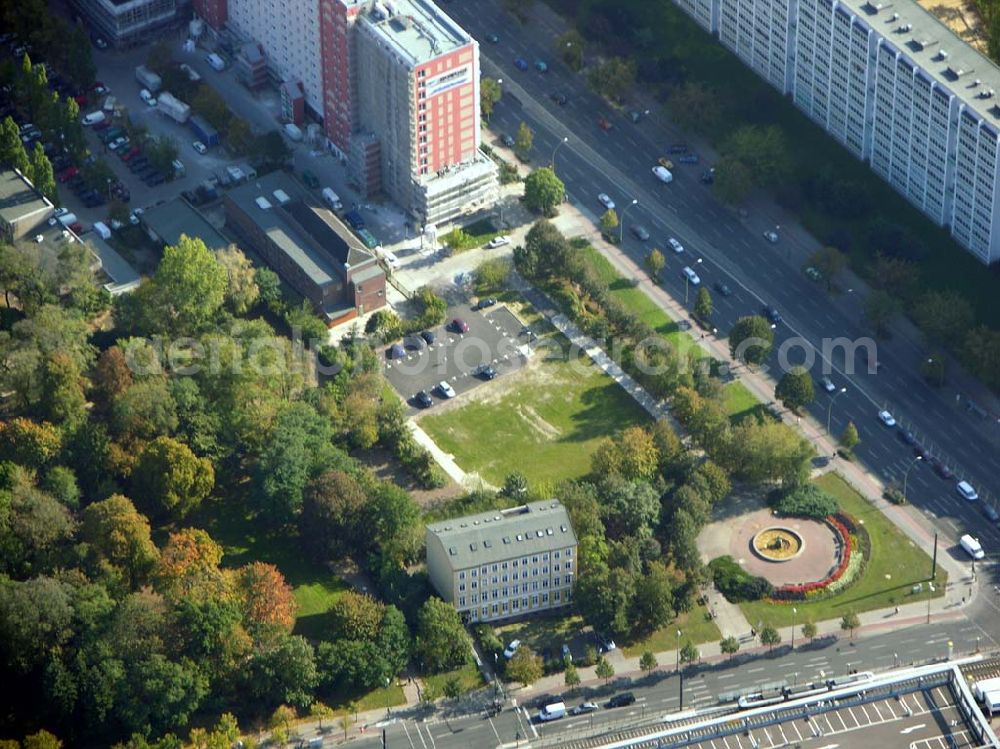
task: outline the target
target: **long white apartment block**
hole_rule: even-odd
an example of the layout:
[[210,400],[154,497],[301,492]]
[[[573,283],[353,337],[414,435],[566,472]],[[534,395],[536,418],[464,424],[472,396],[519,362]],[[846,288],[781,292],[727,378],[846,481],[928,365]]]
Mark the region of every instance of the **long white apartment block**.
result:
[[1000,68],[968,45],[913,0],[674,0],[686,12],[770,84],[792,98],[796,106],[940,226],[947,226],[955,240],[986,264],[1000,260],[1000,165],[997,158],[1000,136]]

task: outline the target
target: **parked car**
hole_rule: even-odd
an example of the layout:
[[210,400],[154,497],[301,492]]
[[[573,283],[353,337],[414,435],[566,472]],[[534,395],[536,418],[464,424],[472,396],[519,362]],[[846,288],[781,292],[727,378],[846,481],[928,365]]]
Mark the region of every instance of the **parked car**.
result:
[[585,702],[573,707],[570,712],[572,716],[586,714],[598,710],[599,708],[598,704],[594,702]]
[[308,170],[304,170],[302,173],[302,180],[310,189],[319,189],[320,183],[315,174]]
[[553,92],[550,96],[551,99],[560,106],[565,106],[568,100],[565,94],[558,92]]
[[615,708],[628,706],[634,704],[636,700],[634,694],[631,692],[625,692],[614,696],[609,700],[607,704],[609,708]]
[[495,237],[488,242],[487,248],[492,249],[503,246],[509,244],[511,240],[509,236],[504,235],[500,235]]
[[430,408],[433,404],[433,400],[428,392],[424,390],[422,390],[416,394],[415,401],[420,408]]
[[495,298],[490,297],[486,297],[479,300],[473,309],[478,310],[482,310],[490,307],[495,305],[497,301]]
[[386,352],[386,358],[390,360],[405,358],[406,355],[404,347],[400,344],[396,343],[391,345]]
[[658,160],[658,164],[663,167],[667,169],[671,169],[675,168],[673,161],[665,157],[660,157]]
[[600,193],[598,196],[598,201],[608,210],[615,210],[615,204],[613,200],[605,193]]
[[763,235],[766,240],[771,243],[777,243],[779,239],[778,233],[772,230],[763,231]]
[[200,141],[196,140],[192,142],[192,146],[196,152],[200,154],[205,154],[207,151],[207,147]]
[[974,501],[978,500],[979,496],[975,489],[969,482],[962,480],[956,486],[957,493],[968,501]]
[[672,250],[677,254],[683,253],[684,249],[683,245],[676,239],[672,237],[668,238],[668,243]]
[[450,399],[455,397],[456,393],[452,386],[446,381],[442,381],[437,384],[437,389],[443,398]]
[[954,478],[954,472],[941,460],[936,458],[932,460],[932,466],[935,472],[940,478],[948,480]]
[[681,154],[685,154],[688,150],[688,145],[684,143],[676,143],[671,145],[668,149],[668,153],[672,155]]
[[476,373],[477,376],[484,380],[492,380],[498,375],[497,371],[491,364],[482,364],[477,368]]
[[493,44],[497,44],[500,42],[500,38],[498,34],[494,33],[491,33],[486,36],[487,41]]
[[535,61],[534,66],[537,71],[542,73],[546,73],[548,71],[548,67],[546,62],[540,59]]
[[452,331],[463,334],[468,332],[469,328],[468,324],[458,317],[452,320],[450,327]]
[[677,158],[678,163],[687,164],[698,164],[700,161],[700,155],[693,153],[690,153],[681,155]]
[[436,335],[433,331],[426,330],[419,333],[420,337],[429,345],[433,344],[436,340]]
[[528,65],[527,61],[522,58],[516,58],[514,62],[515,66],[518,70],[525,71],[529,69],[529,65]]
[[833,393],[836,389],[836,387],[829,376],[824,376],[819,380],[824,390],[828,393]]
[[887,410],[882,409],[878,413],[878,417],[882,424],[887,427],[891,428],[896,426],[896,421],[891,413]]
[[507,647],[504,651],[504,657],[508,659],[513,658],[519,648],[521,644],[521,640],[515,639],[509,643]]
[[515,147],[515,139],[508,134],[503,134],[500,138],[501,143],[504,147],[511,148]]
[[610,652],[616,650],[616,643],[611,638],[599,633],[595,633],[595,638],[598,644],[598,650],[602,653]]

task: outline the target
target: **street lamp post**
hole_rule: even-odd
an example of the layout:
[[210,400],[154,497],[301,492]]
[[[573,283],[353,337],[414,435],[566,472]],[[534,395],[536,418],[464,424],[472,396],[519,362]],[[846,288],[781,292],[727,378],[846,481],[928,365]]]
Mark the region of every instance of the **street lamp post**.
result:
[[906,500],[906,491],[908,475],[911,469],[919,462],[923,460],[923,456],[917,455],[907,468],[904,473],[903,484],[903,499]]
[[620,228],[619,243],[620,245],[623,241],[623,234],[625,222],[624,221],[625,214],[629,208],[638,204],[638,199],[632,199],[631,203],[625,206],[622,211],[619,228]]
[[676,668],[679,678],[679,709],[683,709],[683,673],[681,672],[679,667],[680,663],[680,640],[682,632],[678,629],[676,633],[677,639],[676,662]]
[[791,642],[791,646],[794,650],[795,635],[795,631],[797,608],[793,606],[792,611],[792,621]]
[[556,154],[560,147],[568,142],[568,137],[563,137],[561,141],[555,146],[553,150],[552,155],[550,162],[553,172],[555,172],[555,160]]
[[832,433],[831,432],[831,426],[832,410],[833,404],[837,397],[838,397],[847,391],[847,387],[842,387],[838,392],[834,394],[829,403],[828,407],[827,430],[828,434]]
[[386,692],[386,716],[389,717],[391,713],[389,703],[389,693],[390,677],[385,678]]
[[[687,275],[685,275],[685,305],[687,305],[689,297],[689,279]],[[696,266],[701,264],[703,261],[702,257],[696,260]]]

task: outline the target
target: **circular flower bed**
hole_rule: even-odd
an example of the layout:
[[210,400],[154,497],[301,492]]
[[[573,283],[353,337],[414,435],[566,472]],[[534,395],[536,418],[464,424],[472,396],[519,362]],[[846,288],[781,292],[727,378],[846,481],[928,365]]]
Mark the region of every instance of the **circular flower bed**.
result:
[[[839,580],[847,570],[853,555],[862,555],[862,550],[853,548],[852,535],[848,529],[848,525],[859,533],[863,532],[858,525],[849,516],[839,514],[826,517],[825,522],[833,528],[839,537],[842,549],[839,563],[835,570],[826,578],[822,580],[803,584],[784,585],[774,591],[771,597],[775,602],[783,602],[800,601],[809,598],[814,598],[824,592],[835,582]],[[859,564],[863,564],[863,559],[857,561],[853,567],[856,578]],[[847,586],[837,586],[839,590]]]

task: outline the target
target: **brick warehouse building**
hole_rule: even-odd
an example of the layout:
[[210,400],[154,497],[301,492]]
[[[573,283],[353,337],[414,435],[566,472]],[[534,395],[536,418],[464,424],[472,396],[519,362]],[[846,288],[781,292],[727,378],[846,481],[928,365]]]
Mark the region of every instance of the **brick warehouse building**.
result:
[[241,246],[258,254],[288,283],[316,306],[329,326],[341,323],[385,305],[386,277],[376,259],[332,212],[316,203],[287,175],[277,171],[233,190],[224,196],[226,225],[238,238]]

